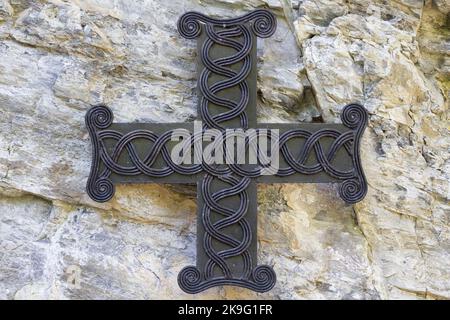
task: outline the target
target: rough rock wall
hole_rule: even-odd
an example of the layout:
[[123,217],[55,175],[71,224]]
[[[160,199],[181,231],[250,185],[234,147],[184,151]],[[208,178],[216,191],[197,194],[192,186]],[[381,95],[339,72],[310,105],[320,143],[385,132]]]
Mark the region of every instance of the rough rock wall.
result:
[[176,20],[186,10],[197,10],[211,15],[236,16],[258,7],[269,7],[278,17],[279,27],[272,39],[260,40],[258,86],[259,120],[275,122],[338,122],[341,108],[348,102],[361,102],[370,111],[370,123],[363,140],[362,158],[369,184],[366,200],[354,206],[344,205],[338,197],[336,185],[259,185],[259,262],[274,265],[279,281],[272,291],[261,295],[237,288],[213,288],[193,298],[320,298],[345,299],[450,298],[449,114],[448,101],[450,86],[450,4],[448,0],[307,0],[299,1],[279,0],[136,0],[0,0],[0,299],[106,298],[190,298],[177,287],[176,279],[179,269],[195,262],[195,225],[196,207],[193,189],[162,185],[119,186],[112,202],[102,205],[89,201],[84,189],[90,166],[90,142],[83,122],[85,112],[91,105],[104,102],[112,108],[118,121],[174,122],[187,121],[195,117],[196,102],[195,43],[180,38],[176,31]]

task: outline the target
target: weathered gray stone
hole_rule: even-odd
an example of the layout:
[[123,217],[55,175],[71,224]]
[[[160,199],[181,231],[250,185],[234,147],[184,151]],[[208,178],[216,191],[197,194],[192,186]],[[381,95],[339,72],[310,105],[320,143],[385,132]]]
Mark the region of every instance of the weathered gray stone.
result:
[[434,4],[437,6],[438,10],[445,14],[448,14],[450,11],[450,2],[446,0],[433,0]]
[[[161,1],[89,0],[77,1],[0,0],[0,299],[66,299],[243,298],[392,299],[403,298],[450,299],[450,206],[449,113],[450,71],[448,1],[321,0],[315,1],[241,0]],[[118,186],[115,198],[104,205],[89,200],[84,189],[90,166],[90,144],[83,117],[90,106],[102,102],[112,107],[117,121],[184,122],[196,117],[196,45],[177,36],[175,21],[186,10],[197,10],[211,15],[232,17],[262,6],[270,7],[278,18],[278,30],[272,38],[259,40],[258,113],[260,121],[277,122],[320,121],[339,122],[339,113],[348,102],[360,102],[370,111],[370,122],[362,143],[362,160],[370,184],[366,199],[355,206],[346,205],[339,200],[336,185],[259,185],[259,224],[258,228],[259,262],[275,266],[279,282],[270,293],[258,294],[239,288],[215,288],[194,296],[184,294],[177,286],[176,279],[179,269],[195,261],[195,231],[196,207],[192,189],[157,185]]]
[[0,21],[4,20],[8,17],[12,16],[14,14],[14,10],[12,6],[9,4],[8,0],[1,0],[0,3]]

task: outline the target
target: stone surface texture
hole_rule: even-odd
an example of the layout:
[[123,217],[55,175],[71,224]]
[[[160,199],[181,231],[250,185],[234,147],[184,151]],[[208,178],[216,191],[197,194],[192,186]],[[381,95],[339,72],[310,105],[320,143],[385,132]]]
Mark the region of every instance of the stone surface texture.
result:
[[[450,79],[450,0],[266,0],[0,0],[0,299],[176,299],[180,298],[331,299],[450,299],[450,170],[449,101]],[[118,186],[115,199],[105,204],[95,203],[86,196],[85,187],[90,167],[91,147],[83,117],[91,105],[104,102],[114,110],[116,121],[179,122],[192,120],[196,115],[196,42],[183,39],[176,32],[176,20],[184,11],[195,10],[214,16],[233,17],[261,7],[271,9],[278,17],[278,30],[272,38],[258,41],[258,116],[260,121],[283,122],[339,122],[340,111],[349,102],[360,102],[370,111],[370,122],[362,143],[362,158],[369,185],[368,195],[360,204],[345,205],[338,197],[337,186],[324,184],[261,185],[258,192],[259,210],[258,242],[260,263],[273,265],[279,280],[271,292],[259,294],[244,289],[229,287],[214,288],[193,296],[183,293],[177,286],[177,275],[181,267],[195,263],[196,190],[186,187],[163,185]]]

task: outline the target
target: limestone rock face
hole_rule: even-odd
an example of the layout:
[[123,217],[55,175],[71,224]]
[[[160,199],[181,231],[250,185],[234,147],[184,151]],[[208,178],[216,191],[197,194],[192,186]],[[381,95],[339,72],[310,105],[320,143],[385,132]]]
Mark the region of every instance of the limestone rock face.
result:
[[[450,47],[449,2],[445,0],[313,0],[294,1],[284,0],[173,0],[169,1],[83,0],[0,0],[0,299],[142,299],[163,298],[398,299],[450,299],[450,162],[449,109],[450,73]],[[260,263],[272,265],[277,273],[278,283],[269,293],[257,294],[241,288],[215,288],[193,296],[182,293],[176,282],[179,269],[195,262],[196,221],[195,189],[163,185],[130,185],[118,187],[114,199],[104,205],[91,201],[84,191],[91,160],[91,147],[83,117],[92,104],[105,103],[111,107],[118,122],[184,122],[196,117],[196,43],[181,38],[176,31],[176,20],[184,11],[193,10],[224,17],[233,17],[260,7],[270,8],[278,17],[278,30],[272,38],[259,40],[258,103],[259,120],[267,122],[339,122],[340,111],[349,102],[360,102],[370,111],[370,122],[362,141],[362,158],[369,185],[368,197],[354,206],[344,204],[339,198],[336,186],[324,184],[262,185],[258,187],[259,214],[258,239]]]

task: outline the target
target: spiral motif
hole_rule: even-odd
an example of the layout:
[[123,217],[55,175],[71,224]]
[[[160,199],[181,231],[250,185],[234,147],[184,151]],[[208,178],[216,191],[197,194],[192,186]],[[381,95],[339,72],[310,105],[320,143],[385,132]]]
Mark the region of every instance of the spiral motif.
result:
[[271,267],[263,265],[254,268],[252,275],[253,280],[242,278],[243,279],[235,278],[228,278],[218,277],[210,279],[203,279],[199,270],[193,266],[186,267],[181,270],[178,276],[178,284],[181,289],[187,293],[194,294],[205,290],[212,287],[223,285],[229,285],[238,286],[250,289],[257,292],[266,292],[272,289],[276,282],[276,277],[275,273]]
[[350,128],[354,129],[355,135],[353,145],[352,159],[354,171],[354,178],[346,180],[341,184],[339,191],[341,198],[348,203],[355,203],[361,201],[365,196],[367,192],[367,182],[362,167],[360,157],[360,144],[361,138],[368,121],[368,112],[364,107],[358,104],[348,104],[343,110],[341,117],[343,124]]
[[99,202],[105,202],[110,200],[113,196],[115,192],[115,188],[113,184],[109,179],[103,178],[99,178],[92,183],[92,185],[88,186],[88,192],[91,197],[92,198]]
[[195,12],[187,12],[180,17],[177,24],[177,28],[180,35],[187,39],[193,39],[199,36],[201,32],[201,27],[198,19],[200,14],[199,14]]
[[[112,130],[96,130],[92,123],[89,130],[93,144],[93,161],[91,173],[91,180],[96,181],[97,177],[108,178],[111,173],[127,176],[132,176],[143,174],[153,177],[166,177],[176,172],[183,175],[192,175],[205,172],[215,176],[234,173],[242,177],[256,178],[261,175],[260,168],[246,168],[237,164],[232,164],[220,170],[205,163],[186,165],[173,163],[166,143],[170,142],[171,130],[159,136],[149,130],[135,130],[125,134]],[[319,130],[315,132],[299,129],[289,130],[280,135],[279,145],[281,155],[288,166],[279,168],[276,175],[282,177],[297,174],[313,175],[324,171],[331,176],[340,180],[347,180],[355,178],[365,186],[359,155],[359,143],[362,130],[358,129],[344,132],[328,129]],[[353,164],[353,168],[347,171],[339,170],[333,166],[333,160],[338,152],[343,147]],[[150,147],[146,155],[139,155],[134,142],[148,140]],[[289,146],[289,140],[301,138],[306,139],[300,150],[295,150],[295,157]],[[104,125],[108,125],[107,118],[108,112],[102,115],[101,117],[99,112],[91,114]],[[326,151],[321,145],[320,140],[326,138],[333,138],[334,140],[330,147]],[[157,158],[162,156],[167,166],[154,167]],[[129,160],[127,166],[120,164],[118,159],[123,158],[125,151]],[[106,140],[115,140],[114,146],[107,153]],[[318,163],[306,163],[313,151]],[[191,145],[197,139],[201,139],[201,135],[191,138]],[[100,162],[104,165],[103,170],[99,172]],[[95,195],[99,192],[91,192]]]
[[350,180],[345,180],[340,186],[339,191],[340,197],[346,202],[350,204],[352,204],[360,201],[365,196],[367,189],[365,186],[365,184],[361,184],[358,180],[354,179],[348,179]]
[[255,283],[261,291],[267,291],[271,289],[272,289],[276,282],[276,275],[272,267],[265,265],[258,265],[253,271],[253,279]]
[[191,11],[184,14],[180,17],[177,24],[177,28],[180,35],[187,39],[193,39],[199,36],[201,32],[200,22],[213,26],[219,26],[223,28],[235,27],[247,23],[252,22],[252,30],[256,36],[263,38],[271,37],[276,30],[277,24],[276,17],[270,11],[262,9],[258,9],[243,16],[232,19],[217,19],[211,18],[200,13]]
[[277,24],[276,18],[275,17],[271,12],[267,11],[262,11],[256,15],[255,16],[254,21],[252,25],[252,29],[255,35],[261,38],[267,38],[271,36],[275,33]]
[[178,283],[179,287],[183,289],[185,292],[192,293],[196,292],[196,288],[201,284],[201,275],[199,270],[194,266],[187,266],[181,270],[178,276]]
[[[93,155],[91,171],[87,186],[88,193],[95,201],[106,202],[113,196],[115,189],[110,176],[145,176],[163,178],[175,173],[183,175],[193,175],[205,173],[201,187],[201,223],[203,235],[201,246],[204,254],[197,267],[189,266],[182,269],[178,276],[178,284],[185,292],[196,293],[218,285],[231,285],[244,287],[259,292],[266,292],[274,287],[277,275],[269,265],[256,266],[251,250],[255,241],[251,223],[254,212],[249,212],[249,192],[251,179],[261,175],[258,167],[249,169],[245,166],[235,165],[216,167],[206,164],[182,165],[172,162],[166,143],[170,141],[171,131],[160,134],[140,129],[125,133],[120,129],[109,128],[113,123],[113,114],[107,106],[99,105],[88,111],[86,121],[93,147]],[[184,38],[192,39],[200,36],[201,32],[206,32],[199,56],[204,67],[199,78],[199,88],[201,95],[199,113],[207,128],[226,129],[220,124],[232,120],[240,120],[240,127],[247,128],[250,122],[247,118],[246,110],[250,101],[251,92],[246,81],[253,65],[252,56],[255,37],[266,38],[274,34],[277,22],[275,16],[267,10],[257,10],[235,19],[213,19],[196,12],[189,12],[180,17],[177,24],[178,31]],[[367,193],[367,185],[359,157],[359,142],[368,120],[366,109],[356,103],[343,108],[341,119],[348,130],[342,126],[309,131],[296,128],[284,132],[280,137],[280,149],[286,164],[286,168],[279,168],[278,176],[286,176],[296,174],[317,174],[323,171],[334,178],[343,181],[339,190],[342,199],[349,203],[360,201]],[[344,171],[333,167],[333,160],[340,149],[344,149],[352,162],[352,170]],[[210,53],[216,46],[229,48],[230,55],[214,59]],[[304,139],[304,145],[289,151],[288,141],[298,138]],[[327,150],[321,147],[321,138],[334,141]],[[145,154],[140,148],[145,141],[150,142]],[[158,159],[162,159],[165,165],[155,168]],[[314,151],[317,163],[308,160]],[[231,99],[227,92],[230,88],[234,91]],[[196,136],[191,139],[191,146],[196,141]],[[213,76],[221,80],[211,81]],[[162,182],[171,180],[158,180]]]
[[104,105],[98,105],[89,110],[87,119],[91,122],[92,125],[99,129],[105,129],[109,127],[112,123],[113,121],[113,114],[111,110],[111,109]]
[[341,117],[343,124],[350,128],[363,127],[367,126],[368,118],[368,114],[365,108],[362,106],[358,104],[350,104],[346,106],[345,106],[342,112]]
[[[183,175],[192,175],[205,172],[215,176],[234,173],[242,177],[254,178],[261,175],[259,168],[246,168],[236,164],[231,164],[221,171],[205,163],[189,165],[174,164],[166,145],[170,140],[172,130],[159,136],[148,130],[135,130],[125,134],[112,130],[97,130],[98,126],[110,126],[113,116],[109,108],[102,106],[98,106],[89,111],[86,119],[93,146],[93,156],[90,177],[88,181],[89,192],[93,199],[102,202],[109,198],[104,196],[109,188],[100,188],[96,186],[99,177],[107,179],[111,173],[127,176],[132,176],[143,174],[153,177],[166,177],[176,172]],[[356,191],[346,183],[342,193],[343,199],[350,203],[357,202],[364,197],[367,187],[359,156],[360,150],[360,139],[365,127],[363,122],[367,119],[365,110],[360,106],[345,109],[343,115],[348,125],[357,126],[352,130],[341,132],[331,129],[322,129],[315,132],[299,129],[289,130],[280,135],[279,143],[281,154],[288,166],[279,168],[276,175],[282,177],[299,173],[311,175],[324,171],[331,176],[339,180],[350,181],[356,178],[355,184],[360,184],[360,192]],[[338,151],[344,147],[353,165],[352,169],[345,171],[336,169],[333,165],[333,160]],[[288,146],[289,140],[302,137],[305,141],[295,157]],[[148,140],[151,145],[146,155],[140,155],[133,143],[139,140]],[[334,138],[333,142],[326,152],[322,147],[320,142],[321,138]],[[161,155],[167,165],[159,168],[152,167],[156,160]],[[113,139],[117,142],[108,154],[105,141]],[[125,151],[128,155],[129,161],[127,166],[118,163]],[[317,163],[306,163],[312,152],[316,155]],[[191,138],[191,145],[197,139],[201,139],[201,135]],[[358,118],[363,124],[356,125]],[[100,163],[104,165],[100,172]]]

